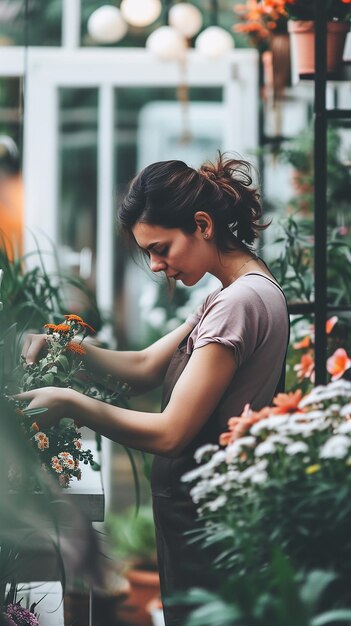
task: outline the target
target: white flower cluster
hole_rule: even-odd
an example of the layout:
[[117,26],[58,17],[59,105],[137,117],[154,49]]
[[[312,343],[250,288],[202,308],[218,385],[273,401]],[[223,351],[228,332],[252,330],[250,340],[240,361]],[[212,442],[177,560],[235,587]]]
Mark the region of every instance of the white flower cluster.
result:
[[212,444],[208,444],[198,449],[195,454],[195,459],[199,466],[184,475],[181,481],[194,484],[190,491],[192,499],[198,506],[199,513],[214,512],[228,504],[231,494],[248,492],[257,486],[265,483],[271,478],[291,475],[296,472],[311,473],[318,471],[325,462],[342,462],[348,468],[351,464],[351,383],[344,380],[339,380],[317,388],[300,400],[298,408],[295,412],[278,415],[272,414],[254,423],[245,435],[236,439],[224,449]]

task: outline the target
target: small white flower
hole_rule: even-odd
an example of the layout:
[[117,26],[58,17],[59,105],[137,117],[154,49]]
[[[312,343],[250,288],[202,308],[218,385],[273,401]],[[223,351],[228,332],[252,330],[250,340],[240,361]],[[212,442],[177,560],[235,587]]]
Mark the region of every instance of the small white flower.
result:
[[259,468],[255,465],[252,465],[244,470],[239,476],[238,479],[241,483],[246,481],[247,480],[251,480],[255,473],[256,474]]
[[195,485],[190,491],[190,494],[192,499],[194,503],[197,503],[202,499],[207,496],[210,491],[209,486],[209,482],[207,481],[201,481]]
[[206,471],[204,471],[204,466],[200,466],[200,467],[193,469],[186,473],[181,477],[181,481],[184,482],[191,482],[199,478],[200,478],[206,474]]
[[245,436],[247,437],[242,437],[237,440],[238,443],[240,447],[252,447],[254,446],[256,442],[256,438],[253,436]]
[[226,451],[226,462],[228,463],[232,463],[239,455],[241,451],[240,444],[239,446],[238,440],[235,440],[235,441],[227,446]]
[[285,448],[285,452],[289,455],[293,455],[308,452],[308,447],[306,443],[302,441],[297,441],[292,443]]
[[209,462],[209,465],[213,468],[221,464],[226,458],[226,454],[224,450],[220,450],[216,452],[215,453],[212,457]]
[[254,453],[256,457],[259,457],[271,454],[275,452],[276,451],[276,447],[272,441],[266,440],[258,445],[255,450]]
[[345,435],[341,434],[333,436],[324,444],[320,450],[320,458],[344,458],[348,453],[349,448],[351,445],[351,439]]
[[288,445],[292,442],[291,438],[287,437],[283,433],[279,432],[279,434],[271,435],[267,438],[267,440],[273,443],[277,443],[278,444],[287,446]]
[[253,474],[251,478],[251,482],[255,484],[260,484],[264,483],[268,479],[268,475],[267,472],[263,471],[259,471],[254,474]]
[[219,450],[219,446],[218,445],[210,444],[206,444],[196,450],[194,454],[194,458],[198,464],[199,463],[200,463],[203,457],[206,453],[215,452]]
[[313,420],[310,422],[305,423],[297,421],[292,420],[289,426],[288,430],[288,434],[308,436],[313,434],[315,432],[319,432],[329,428],[330,422],[326,420]]
[[209,481],[210,485],[211,488],[215,488],[219,486],[221,486],[227,481],[227,477],[226,474],[217,474]]
[[212,511],[216,511],[217,510],[221,507],[225,505],[227,501],[227,496],[226,496],[223,494],[219,496],[214,500],[207,503],[208,508]]
[[335,404],[337,396],[351,398],[351,383],[347,381],[343,380],[340,380],[329,383],[327,386],[318,386],[313,389],[307,396],[300,401],[299,406],[301,409],[312,404],[316,404],[330,400],[334,401]]
[[[339,414],[341,409],[341,405],[340,404],[335,402],[336,403],[331,404],[328,408],[329,412],[336,413],[334,414]],[[349,405],[349,406],[351,410],[351,405]]]
[[335,430],[336,433],[341,434],[347,434],[351,432],[351,420],[349,420],[339,425]]
[[340,415],[343,417],[345,417],[351,413],[351,403],[349,403],[342,407],[342,409],[340,411]]
[[251,427],[250,432],[253,435],[257,435],[263,430],[268,429],[266,430],[271,430],[278,429],[288,421],[290,415],[273,415],[261,420],[257,422]]

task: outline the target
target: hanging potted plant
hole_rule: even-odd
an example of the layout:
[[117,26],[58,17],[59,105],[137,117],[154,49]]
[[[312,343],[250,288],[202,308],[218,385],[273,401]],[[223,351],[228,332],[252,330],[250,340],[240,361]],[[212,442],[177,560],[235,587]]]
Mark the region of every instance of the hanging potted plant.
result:
[[[297,72],[301,78],[313,78],[315,69],[315,49],[314,34],[315,0],[286,0],[285,4],[289,19],[288,28],[291,37],[292,51],[296,64]],[[327,12],[327,74],[332,76],[339,68],[342,61],[344,47],[347,33],[350,29],[351,0],[325,0]]]

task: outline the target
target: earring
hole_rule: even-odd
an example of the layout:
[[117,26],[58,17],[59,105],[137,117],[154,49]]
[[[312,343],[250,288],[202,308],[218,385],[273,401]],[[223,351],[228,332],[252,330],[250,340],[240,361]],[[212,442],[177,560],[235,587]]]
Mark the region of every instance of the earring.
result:
[[208,239],[209,236],[208,233],[206,233],[203,235],[205,239]]

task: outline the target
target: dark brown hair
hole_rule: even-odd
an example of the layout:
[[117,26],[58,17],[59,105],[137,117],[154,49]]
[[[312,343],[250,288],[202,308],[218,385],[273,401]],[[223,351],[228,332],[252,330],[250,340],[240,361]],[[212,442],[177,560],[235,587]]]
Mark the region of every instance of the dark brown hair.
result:
[[188,233],[193,233],[196,228],[194,216],[197,211],[206,211],[214,221],[215,239],[218,248],[224,251],[239,247],[250,247],[258,236],[260,231],[266,228],[268,224],[259,224],[262,213],[258,190],[252,186],[251,167],[247,161],[225,157],[219,152],[216,163],[206,162],[197,170],[187,166],[184,162],[175,160],[156,162],[146,167],[131,181],[129,189],[122,201],[119,209],[118,218],[122,230],[131,236],[134,225],[139,222],[158,225],[168,228],[178,228]]

